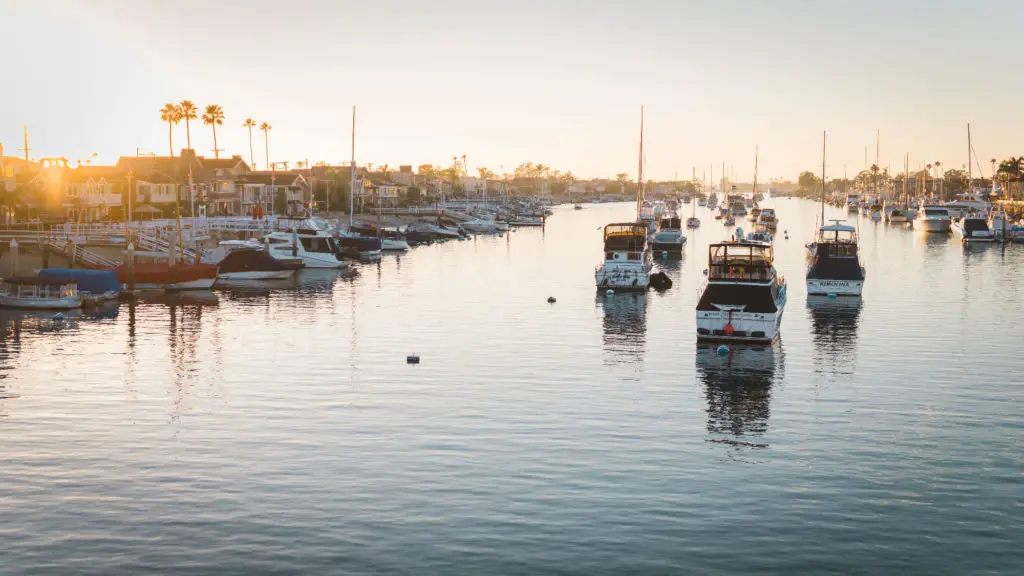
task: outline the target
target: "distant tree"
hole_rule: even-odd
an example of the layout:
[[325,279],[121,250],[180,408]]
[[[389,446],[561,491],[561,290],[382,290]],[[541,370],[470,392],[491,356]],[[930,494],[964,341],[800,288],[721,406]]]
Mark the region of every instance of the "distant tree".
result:
[[260,125],[259,129],[264,132],[265,138],[265,169],[268,170],[270,169],[269,156],[269,131],[273,128],[268,122],[264,122]]
[[821,183],[821,179],[811,171],[804,171],[799,175],[798,182],[799,192],[805,195],[812,195],[816,193],[820,190]]
[[438,175],[438,170],[431,164],[420,164],[417,169],[417,174],[429,180],[433,180],[437,179]]
[[204,125],[211,126],[213,134],[215,158],[219,159],[219,150],[217,140],[216,127],[219,125],[223,125],[224,117],[224,113],[221,105],[211,104],[206,106],[202,119]]
[[477,169],[479,176],[479,178],[484,179],[492,179],[496,177],[495,173],[489,169],[485,167],[478,167]]
[[187,147],[192,150],[190,138],[190,120],[196,120],[197,118],[198,109],[192,101],[188,100],[183,100],[179,105],[182,117],[186,124]]
[[160,111],[160,116],[161,120],[168,123],[169,131],[169,144],[170,156],[174,158],[173,135],[173,126],[181,121],[183,117],[182,109],[177,105],[173,103],[167,103]]
[[408,189],[407,194],[407,201],[411,204],[418,204],[421,200],[422,195],[420,190],[417,186],[413,186]]
[[256,167],[254,161],[253,149],[252,140],[252,129],[257,126],[256,122],[250,117],[244,121],[242,126],[248,129],[249,142],[250,154],[250,163],[251,166],[255,171]]
[[961,169],[951,169],[945,171],[943,175],[944,186],[943,187],[943,194],[946,200],[967,190],[968,184],[968,176],[966,171]]
[[296,166],[296,168],[300,170],[306,167],[306,163],[304,160],[300,160],[295,162]]

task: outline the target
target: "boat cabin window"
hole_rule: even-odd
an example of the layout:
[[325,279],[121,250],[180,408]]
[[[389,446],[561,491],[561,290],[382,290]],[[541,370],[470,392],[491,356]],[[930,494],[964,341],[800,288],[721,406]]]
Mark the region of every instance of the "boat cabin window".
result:
[[628,254],[628,259],[631,260],[640,260],[642,255],[638,252],[631,252],[629,253]]
[[330,239],[325,237],[301,237],[300,240],[304,249],[308,252],[315,253],[333,253],[334,251],[331,247]]
[[610,224],[605,227],[605,251],[640,251],[644,249],[646,243],[647,227],[641,224]]

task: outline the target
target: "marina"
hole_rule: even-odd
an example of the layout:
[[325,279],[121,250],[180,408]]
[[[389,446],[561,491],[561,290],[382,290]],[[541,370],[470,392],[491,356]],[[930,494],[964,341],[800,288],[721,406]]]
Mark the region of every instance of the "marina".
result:
[[[528,572],[555,564],[599,571],[601,566],[687,566],[736,572],[752,568],[724,533],[751,543],[751,554],[781,570],[814,564],[839,572],[908,568],[961,574],[983,565],[998,571],[1015,562],[1020,433],[1016,379],[1024,368],[1013,341],[990,337],[1011,330],[1020,303],[1012,279],[1024,266],[1024,251],[1012,244],[964,245],[954,237],[858,219],[862,259],[880,281],[865,285],[863,298],[807,297],[802,281],[791,283],[780,336],[770,345],[699,345],[693,322],[709,246],[732,233],[699,207],[709,224],[689,234],[682,258],[654,264],[676,282],[667,292],[596,294],[590,272],[607,224],[636,216],[635,203],[606,204],[555,208],[545,227],[422,246],[344,271],[302,268],[292,278],[117,304],[112,311],[26,312],[0,308],[0,421],[6,436],[4,510],[7,566],[32,565],[43,542],[64,568],[118,572],[114,556],[94,557],[94,543],[138,558],[139,565],[214,570],[243,563],[321,572],[342,552],[353,566],[377,567],[382,558],[431,572],[454,563],[469,569]],[[779,197],[765,202],[789,228],[790,240],[776,238],[774,264],[780,274],[800,279],[819,203]],[[821,538],[865,543],[828,558],[775,543]],[[850,219],[844,208],[826,207],[826,218]],[[40,484],[36,479],[53,473],[77,479]],[[604,557],[609,539],[622,542],[613,559]],[[468,560],[450,545],[477,550]],[[50,540],[70,528],[79,538]],[[404,362],[411,352],[423,360],[414,367]]]

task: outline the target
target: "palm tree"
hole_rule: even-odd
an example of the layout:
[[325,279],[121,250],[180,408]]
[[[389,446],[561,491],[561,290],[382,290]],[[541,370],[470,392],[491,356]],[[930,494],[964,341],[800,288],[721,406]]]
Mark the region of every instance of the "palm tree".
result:
[[186,123],[187,145],[188,149],[192,150],[190,138],[190,120],[194,120],[197,119],[197,115],[198,109],[192,101],[188,100],[184,100],[179,105],[182,117]]
[[216,127],[223,124],[224,114],[220,105],[211,104],[206,106],[202,119],[204,125],[208,125],[211,126],[213,134],[215,158],[219,160],[219,149],[217,144]]
[[252,128],[256,126],[256,122],[251,118],[247,118],[243,123],[243,127],[247,127],[249,135],[250,159],[250,163],[255,170],[254,158],[253,156],[252,137]]
[[170,156],[174,157],[173,148],[173,126],[181,120],[182,116],[180,108],[175,103],[167,103],[160,111],[160,120],[168,123],[169,131],[169,144]]
[[934,165],[936,172],[935,180],[936,184],[934,184],[938,187],[937,194],[940,199],[942,198],[942,193],[941,188],[942,180],[940,180],[943,176],[941,169],[941,161],[935,161]]
[[270,168],[269,161],[269,136],[268,132],[273,128],[268,122],[264,122],[260,125],[259,129],[264,132],[265,136],[265,165],[267,170],[271,169]]
[[301,169],[300,170],[306,166],[306,162],[304,160],[300,160],[295,162],[297,169]]

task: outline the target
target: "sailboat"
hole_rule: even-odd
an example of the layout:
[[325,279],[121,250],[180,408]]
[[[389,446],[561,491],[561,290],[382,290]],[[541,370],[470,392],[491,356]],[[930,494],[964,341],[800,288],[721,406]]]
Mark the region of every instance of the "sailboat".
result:
[[832,220],[832,224],[825,224],[825,133],[823,133],[822,189],[820,227],[815,241],[807,245],[808,261],[806,281],[808,295],[845,296],[861,296],[865,277],[865,269],[860,263],[857,231],[855,227],[844,224],[842,220]]
[[[700,219],[696,217],[696,205],[705,205],[703,197],[703,186],[701,191],[702,195],[698,202],[694,203],[693,204],[691,217],[687,219],[686,225],[688,229],[696,229],[700,228],[701,223]],[[694,169],[693,179],[695,184],[695,171]],[[707,174],[704,174],[705,179]]]
[[647,223],[642,220],[641,213],[644,202],[643,163],[643,107],[641,107],[640,142],[638,177],[637,210],[635,222],[607,224],[604,228],[604,261],[595,272],[595,282],[598,289],[646,291],[650,284],[651,271],[653,267],[653,255],[647,242],[649,230]]

